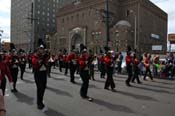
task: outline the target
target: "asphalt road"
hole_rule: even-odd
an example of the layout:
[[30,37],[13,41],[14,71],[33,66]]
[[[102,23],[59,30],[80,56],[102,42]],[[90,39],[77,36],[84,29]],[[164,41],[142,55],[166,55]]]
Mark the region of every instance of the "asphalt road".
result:
[[18,79],[17,87],[19,92],[15,94],[10,92],[8,85],[6,90],[5,100],[7,112],[7,116],[175,116],[175,81],[167,80],[157,79],[153,82],[148,80],[149,81],[142,81],[144,83],[140,85],[136,83],[132,83],[133,87],[127,87],[125,84],[126,75],[115,75],[116,92],[107,91],[103,89],[105,80],[99,78],[99,74],[98,71],[95,75],[96,81],[90,81],[90,87],[88,93],[88,95],[94,98],[94,102],[90,102],[81,98],[79,92],[81,84],[81,80],[79,80],[79,75],[76,75],[76,80],[77,84],[71,84],[69,81],[69,76],[64,76],[64,74],[59,72],[60,71],[54,69],[52,75],[51,73],[52,78],[48,78],[47,89],[45,93],[44,101],[48,108],[47,112],[43,112],[37,109],[36,102],[36,86],[33,79],[33,75],[28,68],[27,71],[24,75],[24,81]]

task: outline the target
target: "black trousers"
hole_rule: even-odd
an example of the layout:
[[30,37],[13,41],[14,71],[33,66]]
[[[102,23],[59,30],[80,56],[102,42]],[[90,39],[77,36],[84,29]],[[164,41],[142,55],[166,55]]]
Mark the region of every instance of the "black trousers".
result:
[[52,64],[51,62],[48,62],[48,76],[50,77],[51,72]]
[[128,77],[126,81],[128,83],[130,83],[131,80],[133,75],[132,72],[132,66],[131,65],[127,65],[126,67],[127,69]]
[[94,80],[95,80],[94,75],[94,66],[95,65],[91,64],[90,69],[90,78]]
[[20,78],[23,79],[24,71],[25,73],[26,64],[21,64],[20,67],[21,73]]
[[62,71],[63,65],[63,61],[59,61],[59,69],[61,73]]
[[101,78],[105,78],[105,74],[106,70],[105,69],[105,65],[103,64],[101,64],[100,68],[101,74]]
[[146,71],[144,77],[144,81],[146,78],[148,72],[149,74],[149,76],[152,81],[153,79],[152,75],[150,69],[151,68],[146,68]]
[[18,70],[19,72],[18,68],[12,68],[10,69],[13,81],[13,88],[16,89],[16,85],[18,77]]
[[77,74],[79,74],[80,70],[80,68],[79,64],[77,64],[76,73]]
[[40,106],[44,106],[43,101],[43,99],[46,87],[47,81],[47,71],[38,71],[34,72],[34,77],[37,89],[37,105]]
[[134,80],[136,79],[139,84],[140,82],[139,77],[139,73],[140,71],[138,67],[134,67],[134,75],[132,79],[132,82],[136,81]]
[[105,87],[103,88],[108,88],[110,85],[112,90],[113,89],[115,88],[115,84],[113,78],[113,67],[108,67],[106,68],[107,78],[105,83]]
[[65,75],[69,74],[68,73],[69,63],[65,63]]
[[82,85],[80,91],[80,93],[81,97],[86,98],[87,96],[88,89],[89,85],[89,79],[90,79],[89,75],[89,71],[87,70],[80,70],[80,76],[82,80]]
[[1,80],[1,84],[0,87],[2,90],[3,95],[5,95],[6,85],[6,78],[5,77]]
[[74,82],[75,78],[74,74],[75,75],[76,68],[77,70],[77,65],[75,65],[71,63],[70,64],[70,81],[73,82]]
[[32,67],[32,60],[30,60],[28,61],[29,67],[30,70]]
[[121,67],[122,63],[120,60],[118,63],[118,73],[121,73],[122,69]]

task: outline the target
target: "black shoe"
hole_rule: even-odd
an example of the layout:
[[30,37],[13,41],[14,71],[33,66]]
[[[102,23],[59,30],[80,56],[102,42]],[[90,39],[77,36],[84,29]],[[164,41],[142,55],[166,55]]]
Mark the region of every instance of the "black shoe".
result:
[[41,110],[46,106],[43,104],[42,105],[38,105],[38,109]]
[[13,90],[12,88],[11,92],[15,92],[14,88]]
[[70,81],[71,83],[76,84],[76,82],[74,81]]
[[110,90],[113,92],[118,92],[113,88]]
[[16,89],[12,89],[11,92],[16,93],[19,91]]
[[109,88],[108,87],[104,87],[104,89],[109,90]]
[[138,84],[142,84],[142,82],[138,82]]
[[18,91],[15,87],[14,92],[18,92]]
[[130,86],[129,82],[126,81],[126,85],[129,87],[131,87],[131,84]]

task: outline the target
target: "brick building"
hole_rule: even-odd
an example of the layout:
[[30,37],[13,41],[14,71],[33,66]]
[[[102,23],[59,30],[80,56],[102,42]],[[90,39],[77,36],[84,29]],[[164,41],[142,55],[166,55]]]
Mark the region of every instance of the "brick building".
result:
[[[109,46],[114,50],[122,51],[126,51],[128,45],[133,48],[137,48],[141,52],[161,53],[165,53],[167,49],[167,14],[148,0],[109,0],[109,13],[110,21],[109,19],[110,31],[110,37]],[[88,48],[93,50],[98,53],[100,49],[103,49],[106,44],[106,27],[105,23],[106,11],[105,12],[106,0],[78,0],[72,4],[67,5],[59,10],[57,17],[57,45],[52,47],[59,49],[66,48],[70,51],[73,45],[78,48],[81,43],[85,44]]]

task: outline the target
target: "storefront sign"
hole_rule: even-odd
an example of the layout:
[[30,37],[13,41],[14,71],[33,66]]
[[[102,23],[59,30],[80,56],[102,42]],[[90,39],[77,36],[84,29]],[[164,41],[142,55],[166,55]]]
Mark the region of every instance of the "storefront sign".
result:
[[162,49],[162,45],[152,45],[152,50],[155,51],[161,51]]

